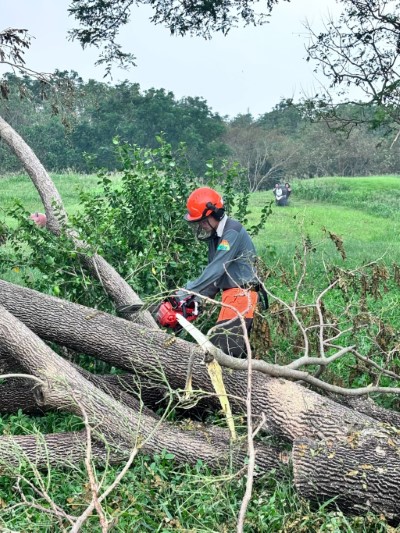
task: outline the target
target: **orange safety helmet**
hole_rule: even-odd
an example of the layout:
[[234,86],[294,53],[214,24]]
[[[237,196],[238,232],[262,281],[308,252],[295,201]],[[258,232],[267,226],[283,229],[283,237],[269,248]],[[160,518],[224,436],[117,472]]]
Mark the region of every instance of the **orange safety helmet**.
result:
[[191,193],[187,201],[187,213],[184,217],[187,222],[198,222],[211,215],[217,220],[221,220],[225,212],[223,199],[219,193],[208,187],[201,187]]

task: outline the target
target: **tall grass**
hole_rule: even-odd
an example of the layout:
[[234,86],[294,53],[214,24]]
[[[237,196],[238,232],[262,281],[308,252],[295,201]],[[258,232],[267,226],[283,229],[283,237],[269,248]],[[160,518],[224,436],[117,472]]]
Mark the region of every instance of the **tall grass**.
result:
[[[15,198],[21,200],[26,209],[31,212],[39,211],[43,211],[43,206],[41,200],[37,191],[31,180],[25,175],[17,174],[19,175],[9,175],[5,177],[0,177],[0,217],[4,215],[5,211],[14,205]],[[52,174],[51,177],[61,196],[68,213],[75,213],[79,208],[79,190],[97,190],[99,178],[95,175],[82,175],[71,173],[67,174]],[[12,219],[8,216],[7,223],[12,224]]]
[[344,206],[373,215],[384,218],[392,218],[399,214],[400,206],[400,177],[386,176],[379,177],[371,176],[372,177],[352,178],[322,178],[306,180],[298,180],[293,183],[296,197],[303,200],[330,204],[338,206]]
[[[325,239],[327,234],[325,230],[338,235],[343,239],[347,255],[347,265],[359,264],[374,258],[385,257],[388,262],[400,260],[399,236],[400,232],[400,178],[392,177],[371,177],[369,178],[325,178],[310,180],[295,181],[292,185],[293,191],[288,207],[274,207],[265,232],[256,239],[256,244],[261,254],[268,253],[268,248],[272,248],[276,255],[286,262],[292,257],[302,235],[308,235],[313,242],[318,243],[325,241],[321,248],[329,258],[339,257],[332,242]],[[252,201],[255,216],[263,203],[273,198],[272,192],[267,191],[253,194]]]

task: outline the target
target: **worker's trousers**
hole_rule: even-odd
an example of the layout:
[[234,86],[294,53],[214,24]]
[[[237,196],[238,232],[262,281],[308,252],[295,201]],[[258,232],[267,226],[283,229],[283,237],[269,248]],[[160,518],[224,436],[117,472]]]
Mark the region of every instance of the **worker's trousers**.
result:
[[[222,305],[220,313],[218,317],[216,327],[211,337],[212,343],[219,348],[226,354],[236,357],[247,357],[246,343],[245,338],[249,335],[253,321],[254,313],[258,300],[258,292],[249,289],[237,288],[223,290],[222,297]],[[242,320],[244,320],[244,329]]]

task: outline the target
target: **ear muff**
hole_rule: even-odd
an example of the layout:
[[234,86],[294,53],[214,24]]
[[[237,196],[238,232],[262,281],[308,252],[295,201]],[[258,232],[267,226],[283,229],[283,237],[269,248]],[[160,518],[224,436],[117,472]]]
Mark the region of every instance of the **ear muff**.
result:
[[211,210],[212,211],[211,215],[218,221],[220,221],[223,217],[225,213],[225,209],[223,207],[219,208],[218,208],[213,204],[211,202],[207,202],[206,205],[207,210]]

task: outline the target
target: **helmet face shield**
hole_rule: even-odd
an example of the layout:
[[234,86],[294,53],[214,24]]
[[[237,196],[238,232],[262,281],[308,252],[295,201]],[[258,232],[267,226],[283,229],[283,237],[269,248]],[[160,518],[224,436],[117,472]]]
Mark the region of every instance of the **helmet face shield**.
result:
[[216,230],[211,224],[208,216],[198,221],[189,222],[189,225],[193,232],[196,238],[201,241],[207,241],[213,238],[216,234]]

